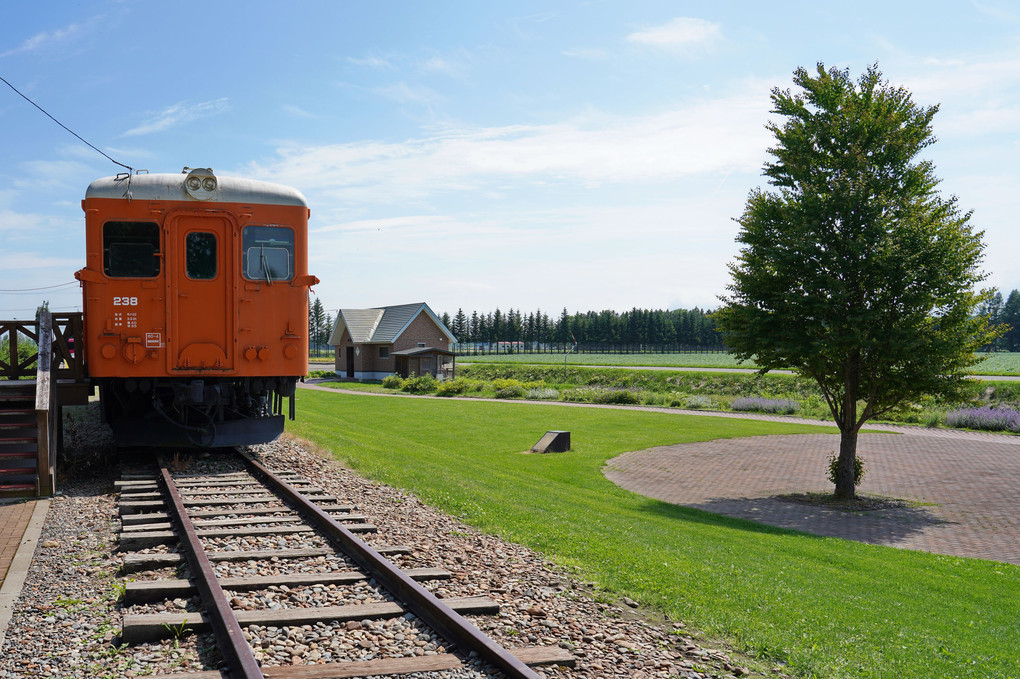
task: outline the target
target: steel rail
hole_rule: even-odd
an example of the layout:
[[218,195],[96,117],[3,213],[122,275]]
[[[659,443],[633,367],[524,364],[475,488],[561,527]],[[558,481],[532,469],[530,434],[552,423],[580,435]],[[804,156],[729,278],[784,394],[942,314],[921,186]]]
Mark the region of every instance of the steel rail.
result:
[[193,578],[204,605],[217,642],[218,649],[222,655],[232,678],[265,679],[257,662],[221,587],[192,522],[188,516],[179,492],[165,464],[161,459],[160,464],[161,480],[168,497],[171,517],[181,528],[181,544],[185,551]]
[[538,675],[524,663],[494,641],[380,554],[242,449],[237,449],[238,454],[245,460],[249,467],[254,470],[298,511],[312,522],[384,587],[405,603],[412,613],[449,641],[461,644],[504,673],[511,679],[540,679]]

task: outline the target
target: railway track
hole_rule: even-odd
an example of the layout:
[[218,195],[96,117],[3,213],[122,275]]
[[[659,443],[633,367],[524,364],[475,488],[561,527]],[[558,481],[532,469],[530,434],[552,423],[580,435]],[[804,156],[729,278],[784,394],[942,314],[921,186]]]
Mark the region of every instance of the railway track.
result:
[[[366,518],[293,473],[275,472],[240,450],[209,458],[208,470],[173,472],[182,465],[164,459],[150,472],[126,475],[118,482],[122,528],[120,538],[124,573],[158,570],[175,576],[124,583],[122,643],[134,644],[211,630],[221,659],[215,670],[163,677],[350,677],[450,671],[461,677],[467,668],[519,679],[539,677],[531,666],[574,664],[572,654],[558,647],[531,647],[508,650],[495,643],[463,616],[498,615],[500,605],[485,597],[439,598],[428,590],[428,583],[450,578],[449,572],[434,568],[400,568],[395,562],[407,560],[410,549],[398,545],[368,544],[377,530]],[[294,648],[291,665],[279,664],[279,654],[267,655],[265,649]],[[257,574],[253,564],[273,563],[272,575]]]

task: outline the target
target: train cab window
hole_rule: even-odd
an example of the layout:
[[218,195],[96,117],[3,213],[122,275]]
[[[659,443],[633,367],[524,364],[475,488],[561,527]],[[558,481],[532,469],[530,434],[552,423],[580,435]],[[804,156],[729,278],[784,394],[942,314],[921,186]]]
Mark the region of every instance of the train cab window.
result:
[[217,274],[217,239],[215,233],[199,232],[191,232],[186,235],[186,274],[188,278],[198,280],[207,280],[214,279]]
[[288,281],[294,278],[294,231],[287,227],[253,225],[245,227],[242,232],[243,266],[245,279],[269,282]]
[[160,251],[159,228],[156,223],[140,222],[110,221],[103,224],[103,241],[104,273],[110,277],[154,277],[160,274],[160,260],[158,255]]

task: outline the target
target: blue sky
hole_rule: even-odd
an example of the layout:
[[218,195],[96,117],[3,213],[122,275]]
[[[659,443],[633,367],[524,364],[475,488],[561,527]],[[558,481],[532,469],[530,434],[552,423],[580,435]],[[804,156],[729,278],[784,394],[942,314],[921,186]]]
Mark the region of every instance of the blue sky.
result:
[[[178,172],[186,166],[289,184],[303,191],[311,203],[310,270],[323,281],[315,290],[328,310],[427,301],[436,313],[516,308],[532,311],[715,307],[729,280],[726,266],[736,255],[737,218],[752,187],[764,186],[770,90],[791,87],[793,69],[822,62],[859,73],[875,62],[891,82],[909,89],[918,105],[942,105],[933,126],[940,141],[926,151],[943,183],[985,235],[987,284],[1007,291],[1020,286],[1018,214],[1020,207],[1020,10],[1014,2],[596,2],[212,2],[192,4],[108,0],[8,3],[0,29],[0,74],[55,117],[121,163],[155,172]],[[84,265],[81,202],[88,183],[122,169],[79,142],[0,82],[0,318],[29,318],[43,298],[56,310],[81,309],[73,272]]]

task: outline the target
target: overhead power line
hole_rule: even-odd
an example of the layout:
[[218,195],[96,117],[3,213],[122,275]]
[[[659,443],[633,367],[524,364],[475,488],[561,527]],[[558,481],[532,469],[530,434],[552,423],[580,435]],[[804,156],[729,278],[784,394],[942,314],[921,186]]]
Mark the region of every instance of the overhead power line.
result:
[[0,289],[0,293],[24,293],[41,291],[45,290],[49,290],[77,285],[80,284],[76,281],[70,282],[49,286],[33,288],[15,289]]
[[52,120],[61,127],[85,144],[115,164],[122,167],[126,168],[129,172],[133,172],[133,168],[114,159],[106,153],[83,138],[58,120],[39,105],[12,85],[12,84],[0,75],[0,80],[15,92]]

